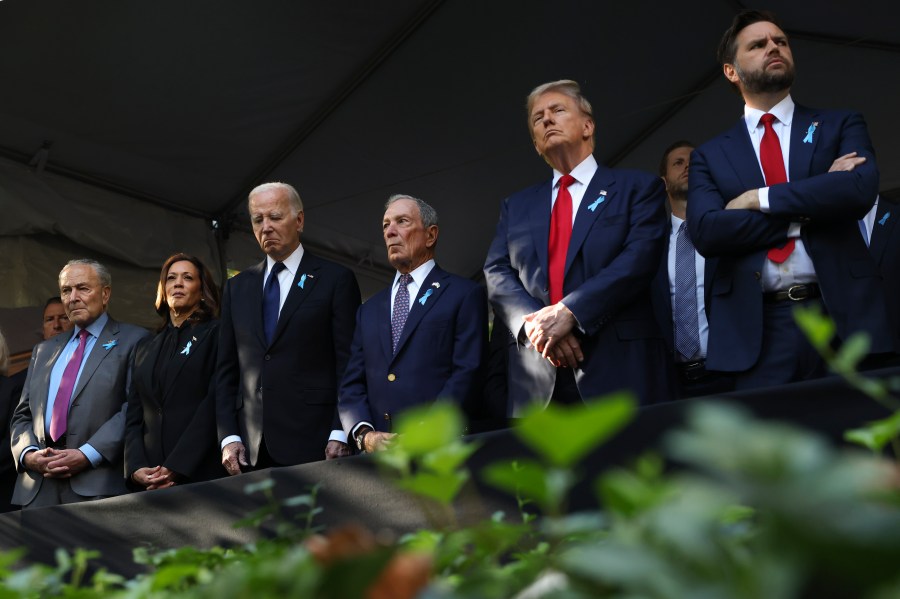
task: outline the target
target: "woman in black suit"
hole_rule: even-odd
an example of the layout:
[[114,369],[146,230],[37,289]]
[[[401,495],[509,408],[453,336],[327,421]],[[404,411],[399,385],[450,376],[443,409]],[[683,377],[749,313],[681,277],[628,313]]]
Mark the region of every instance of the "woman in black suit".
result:
[[131,488],[143,490],[153,490],[180,484],[217,478],[226,474],[220,462],[216,431],[214,371],[218,344],[219,293],[210,272],[198,258],[180,253],[167,258],[161,270],[155,308],[163,320],[157,335],[141,343],[135,353],[126,417],[126,438],[125,453],[126,475]]

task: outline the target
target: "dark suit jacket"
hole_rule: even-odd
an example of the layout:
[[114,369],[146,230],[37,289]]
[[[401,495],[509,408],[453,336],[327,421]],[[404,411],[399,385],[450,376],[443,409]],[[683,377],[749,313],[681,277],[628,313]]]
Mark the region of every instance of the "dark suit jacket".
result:
[[[126,493],[123,475],[123,459],[126,399],[132,354],[137,343],[149,334],[145,329],[109,319],[91,352],[86,358],[69,409],[66,436],[66,447],[76,449],[87,442],[104,457],[103,462],[96,468],[89,468],[69,479],[73,492],[85,496],[110,496]],[[74,333],[58,335],[37,345],[33,351],[22,396],[13,416],[11,428],[13,457],[19,472],[12,503],[26,506],[40,492],[43,475],[24,469],[21,464],[21,453],[30,445],[42,449],[47,446],[45,416],[51,371],[62,350]],[[116,343],[108,349],[103,346],[110,342]]]
[[222,466],[216,431],[215,396],[215,367],[218,344],[218,320],[193,325],[191,343],[187,354],[180,351],[172,358],[175,374],[170,377],[164,389],[153,384],[164,334],[159,334],[142,342],[135,351],[132,383],[129,394],[126,416],[125,473],[127,481],[137,469],[162,465],[186,478],[184,482],[208,480],[224,476],[226,472]]
[[[281,311],[272,343],[267,344],[263,330],[262,304],[265,261],[232,278],[224,288],[217,367],[216,405],[219,442],[229,435],[239,435],[247,448],[251,465],[256,463],[263,434],[269,454],[277,464],[290,465],[324,459],[326,445],[332,429],[341,429],[337,413],[337,389],[347,363],[354,327],[354,316],[360,302],[359,288],[353,273],[344,267],[317,257],[305,250],[290,291]],[[307,275],[302,288],[298,285],[303,274]]]
[[[647,376],[653,372],[664,372],[667,360],[661,333],[651,310],[649,285],[659,266],[665,230],[665,191],[661,179],[639,171],[611,170],[600,165],[585,193],[575,219],[566,262],[562,301],[574,314],[580,326],[581,345],[585,358],[574,374],[581,396],[586,399],[621,389],[633,389],[644,404],[670,398],[672,391],[665,377]],[[552,190],[550,181],[516,193],[503,201],[497,231],[488,253],[485,269],[489,297],[495,312],[512,332],[509,361],[510,416],[518,416],[523,408],[533,402],[547,404],[554,388],[556,369],[531,348],[524,347],[519,336],[524,315],[548,306],[548,243]]]
[[3,427],[2,441],[0,441],[0,513],[18,509],[11,501],[17,477],[17,469],[10,450],[10,422],[15,408],[19,402],[27,375],[27,369],[8,377],[0,376],[0,421]]
[[900,204],[889,201],[882,197],[879,202],[869,248],[872,255],[879,267],[883,280],[886,295],[894,330],[900,335],[900,227],[896,226],[900,218]]
[[420,287],[399,340],[396,355],[391,349],[391,287],[382,290],[359,308],[349,364],[341,386],[339,408],[343,428],[348,432],[361,421],[370,422],[378,430],[390,432],[392,420],[396,414],[413,406],[430,403],[437,399],[447,399],[463,406],[480,393],[481,370],[487,344],[487,301],[484,288],[472,281],[444,271],[435,265]]
[[[725,204],[745,191],[766,186],[743,117],[731,130],[694,150],[689,177],[688,224],[695,246],[707,257],[720,257],[711,286],[710,327],[708,369],[737,372],[751,368],[759,359],[762,343],[763,301],[759,279],[768,248],[785,244],[790,221],[804,222],[800,235],[814,265],[825,304],[841,338],[861,330],[871,336],[873,353],[893,351],[896,336],[887,329],[887,311],[879,272],[861,237],[857,221],[870,210],[878,190],[878,171],[864,121],[860,114],[843,111],[818,111],[795,105],[791,131],[788,182],[772,186],[769,191],[770,213],[747,210],[724,210]],[[855,151],[868,160],[851,172],[827,173],[836,157]],[[812,123],[817,123],[811,144],[803,141]]]

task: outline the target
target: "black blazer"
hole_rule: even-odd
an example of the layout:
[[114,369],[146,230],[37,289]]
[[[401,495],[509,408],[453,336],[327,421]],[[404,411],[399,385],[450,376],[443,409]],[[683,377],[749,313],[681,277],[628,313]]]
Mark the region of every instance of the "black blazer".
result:
[[21,397],[27,375],[27,369],[8,377],[0,376],[0,419],[2,419],[3,433],[0,442],[0,512],[7,512],[20,507],[11,503],[12,496],[17,477],[17,469],[10,448],[10,424],[13,413]]
[[163,337],[162,333],[144,341],[136,348],[126,415],[125,474],[129,482],[133,473],[140,468],[162,465],[191,481],[204,481],[224,476],[226,472],[221,464],[215,429],[214,371],[218,345],[218,320],[196,324],[193,328],[189,348],[180,350],[173,358],[176,374],[164,388],[155,388],[154,379]]
[[247,449],[250,463],[256,465],[263,434],[268,453],[276,464],[291,465],[324,459],[330,432],[341,428],[337,412],[338,386],[347,364],[355,325],[355,314],[360,302],[360,291],[354,275],[349,269],[318,257],[305,250],[282,309],[271,345],[265,341],[262,316],[264,261],[233,277],[224,287],[217,368],[216,404],[219,442],[229,435],[239,435]]

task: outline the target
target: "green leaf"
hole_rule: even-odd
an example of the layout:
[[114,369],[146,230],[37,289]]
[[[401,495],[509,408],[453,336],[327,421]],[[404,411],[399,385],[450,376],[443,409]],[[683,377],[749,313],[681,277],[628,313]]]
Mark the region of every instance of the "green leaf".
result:
[[830,342],[834,335],[836,329],[832,320],[828,317],[822,314],[821,307],[814,305],[808,307],[800,306],[795,307],[793,313],[794,318],[799,327],[805,334],[812,344],[820,353],[830,351]]
[[454,405],[443,402],[437,402],[430,405],[414,408],[400,415],[397,419],[395,430],[399,435],[398,444],[413,456],[420,456],[448,445],[462,436],[463,428],[463,421],[459,409]]
[[423,457],[421,462],[422,466],[438,474],[449,474],[461,467],[465,462],[478,448],[480,444],[472,443],[467,443],[457,440],[447,445],[437,449],[427,454]]
[[859,363],[868,353],[870,346],[870,337],[865,333],[855,333],[847,341],[842,344],[831,365],[834,370],[840,373],[854,371]]
[[467,473],[461,472],[442,474],[436,474],[425,472],[421,472],[398,481],[398,485],[404,489],[419,495],[433,499],[445,505],[450,503],[468,478]]
[[891,440],[900,436],[900,411],[899,411],[886,418],[869,423],[862,427],[846,431],[844,435],[845,440],[852,442],[867,448],[876,453],[880,453],[883,449]]
[[632,419],[636,409],[636,403],[631,393],[621,392],[602,399],[589,401],[581,406],[562,407],[552,403],[544,407],[536,405],[527,411],[520,425],[513,429],[517,436],[547,462],[560,467],[571,467],[591,451],[618,432]]
[[244,493],[249,495],[257,492],[262,491],[273,489],[275,484],[274,480],[270,479],[265,479],[258,482],[245,485],[244,489]]
[[500,489],[536,502],[546,514],[560,513],[565,498],[575,481],[574,475],[566,469],[547,468],[532,460],[493,463],[482,471],[483,480]]
[[163,567],[157,570],[153,578],[152,590],[174,589],[183,583],[197,577],[200,571],[199,566],[192,564],[172,564]]

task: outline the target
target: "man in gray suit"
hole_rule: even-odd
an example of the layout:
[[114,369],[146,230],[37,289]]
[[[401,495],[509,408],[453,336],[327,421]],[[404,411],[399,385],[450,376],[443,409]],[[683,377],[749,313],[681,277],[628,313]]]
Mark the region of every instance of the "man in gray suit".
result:
[[76,326],[71,334],[61,334],[37,345],[33,351],[23,392],[11,422],[12,453],[19,472],[12,503],[28,508],[79,502],[126,493],[123,471],[123,452],[126,396],[132,352],[137,342],[148,334],[144,329],[115,321],[106,314],[111,292],[111,276],[104,266],[92,260],[71,260],[59,274],[60,293],[68,318]]

